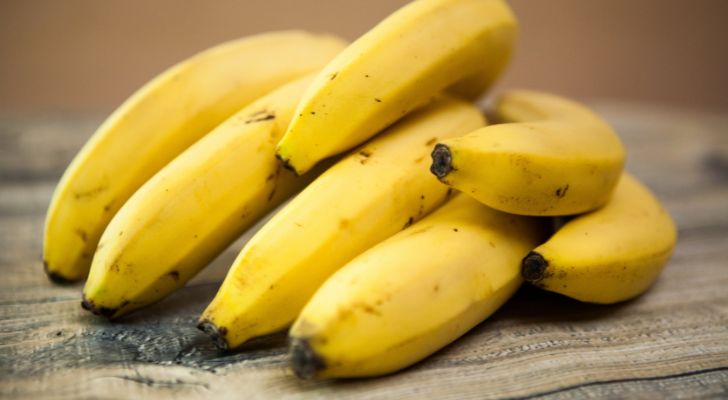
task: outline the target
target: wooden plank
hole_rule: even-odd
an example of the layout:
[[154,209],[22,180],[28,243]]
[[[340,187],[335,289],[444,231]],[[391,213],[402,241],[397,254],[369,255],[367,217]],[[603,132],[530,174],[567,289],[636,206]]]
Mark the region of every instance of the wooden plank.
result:
[[116,398],[120,397],[219,398],[501,398],[529,396],[562,399],[593,397],[728,397],[728,272],[724,254],[728,240],[728,117],[619,103],[595,104],[621,134],[630,152],[628,167],[653,188],[677,220],[681,237],[675,255],[654,287],[638,299],[614,306],[586,305],[526,286],[493,317],[435,355],[405,371],[378,379],[313,382],[298,381],[288,370],[284,333],[253,341],[241,353],[220,353],[193,323],[214,294],[229,264],[254,228],[182,290],[158,304],[113,324],[88,314],[79,307],[80,284],[59,287],[48,282],[40,267],[41,235],[45,209],[60,172],[97,124],[99,118],[67,117],[24,118],[0,117],[0,270],[0,396],[18,398]]

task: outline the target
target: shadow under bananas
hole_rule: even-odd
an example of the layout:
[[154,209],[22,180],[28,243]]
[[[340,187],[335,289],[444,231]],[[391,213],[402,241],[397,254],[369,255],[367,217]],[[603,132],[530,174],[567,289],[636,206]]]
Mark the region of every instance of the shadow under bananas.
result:
[[223,280],[227,269],[237,255],[241,246],[234,244],[184,287],[158,303],[154,304],[112,322],[84,312],[80,315],[82,331],[63,343],[54,344],[46,351],[58,359],[74,360],[78,364],[79,354],[89,354],[83,364],[106,366],[117,363],[148,363],[160,365],[178,365],[215,373],[220,368],[241,362],[270,365],[278,365],[286,361],[286,334],[283,332],[254,340],[235,352],[223,352],[216,347],[209,337],[196,328],[197,318],[214,296]]
[[[609,305],[586,303],[575,300],[561,294],[545,291],[525,282],[523,285],[510,301],[505,304],[492,318],[504,318],[522,320],[526,320],[530,323],[548,322],[571,323],[603,319],[608,317],[624,308],[629,304],[639,299],[639,297],[627,301]],[[478,326],[484,325],[487,321]]]
[[[113,322],[84,313],[82,317],[83,332],[50,351],[58,358],[78,359],[79,350],[90,355],[85,362],[107,366],[111,363],[148,363],[160,365],[178,365],[214,373],[225,367],[243,362],[267,368],[279,368],[288,364],[287,338],[286,331],[252,340],[236,351],[225,352],[218,349],[208,336],[196,329],[197,318],[216,293],[227,269],[239,251],[234,244],[188,285],[162,301]],[[554,329],[587,329],[591,322],[607,318],[638,299],[610,306],[586,304],[524,284],[514,297],[492,316],[449,345],[422,361],[398,373],[405,374],[419,370],[446,368],[463,365],[487,364],[499,356],[491,354],[511,345],[522,346],[519,337],[535,335],[546,325]],[[348,386],[366,382],[370,379],[356,379],[313,381],[301,381],[290,374],[279,378],[285,383],[305,390],[322,385]],[[471,356],[473,347],[480,349],[475,357]]]
[[[277,209],[272,211],[244,233],[185,286],[161,301],[112,322],[86,312],[79,312],[78,325],[74,332],[59,337],[46,345],[37,353],[45,357],[51,357],[70,366],[108,367],[114,364],[145,363],[161,365],[177,365],[214,373],[221,368],[245,361],[247,365],[273,367],[287,363],[286,331],[253,340],[235,352],[221,352],[207,335],[196,329],[197,319],[204,309],[212,300],[235,259],[245,244],[265,222],[281,208],[285,206],[285,202]],[[82,287],[74,284],[69,290]]]

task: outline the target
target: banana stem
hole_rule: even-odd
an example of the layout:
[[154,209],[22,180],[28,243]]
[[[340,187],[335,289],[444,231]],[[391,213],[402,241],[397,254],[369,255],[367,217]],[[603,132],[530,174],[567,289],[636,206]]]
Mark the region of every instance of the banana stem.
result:
[[431,155],[433,161],[430,170],[437,178],[441,180],[447,176],[454,169],[452,165],[452,156],[450,150],[448,146],[443,144],[437,144],[434,149]]
[[546,269],[548,266],[548,262],[541,254],[531,251],[522,261],[521,275],[527,281],[534,283],[539,281],[544,278]]

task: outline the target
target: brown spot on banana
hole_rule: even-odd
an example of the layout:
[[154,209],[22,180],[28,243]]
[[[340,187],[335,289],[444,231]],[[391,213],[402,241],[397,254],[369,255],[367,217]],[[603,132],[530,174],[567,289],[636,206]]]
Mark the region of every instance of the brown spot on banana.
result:
[[360,163],[363,165],[367,163],[369,158],[372,154],[371,152],[365,149],[363,150],[362,150],[358,153],[362,158],[360,159]]
[[381,312],[374,307],[368,304],[364,303],[357,303],[353,304],[353,307],[358,308],[359,308],[365,312],[365,313],[374,315],[379,316],[381,316]]
[[251,114],[245,122],[245,124],[247,124],[264,121],[275,119],[275,115],[273,112],[265,111],[267,110],[262,110]]
[[569,184],[567,184],[563,187],[561,187],[556,190],[555,195],[559,198],[564,198],[569,188]]
[[73,197],[77,200],[78,200],[86,198],[92,198],[105,191],[109,188],[105,185],[86,191],[82,192],[76,192]]
[[86,231],[82,229],[78,228],[73,232],[75,232],[77,236],[79,236],[81,240],[85,243],[88,241],[88,236]]

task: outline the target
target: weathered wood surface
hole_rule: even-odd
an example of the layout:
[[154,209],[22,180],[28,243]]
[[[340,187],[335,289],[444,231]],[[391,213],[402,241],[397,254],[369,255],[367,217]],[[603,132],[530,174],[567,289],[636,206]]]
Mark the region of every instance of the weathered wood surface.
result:
[[82,310],[79,304],[80,285],[54,286],[45,278],[40,264],[42,221],[51,192],[63,168],[95,127],[99,119],[61,116],[40,118],[0,117],[0,382],[0,397],[27,398],[246,398],[505,398],[512,397],[581,398],[588,397],[669,398],[728,398],[728,168],[728,115],[713,115],[637,105],[606,103],[596,105],[622,135],[629,150],[628,167],[655,190],[679,223],[680,239],[675,255],[656,285],[646,295],[627,303],[611,306],[586,305],[525,286],[501,311],[450,346],[416,366],[390,376],[375,379],[319,382],[302,382],[289,373],[283,333],[259,340],[237,354],[218,353],[208,339],[194,328],[195,319],[213,295],[225,271],[243,240],[235,244],[198,278],[170,298],[119,323],[108,323]]

